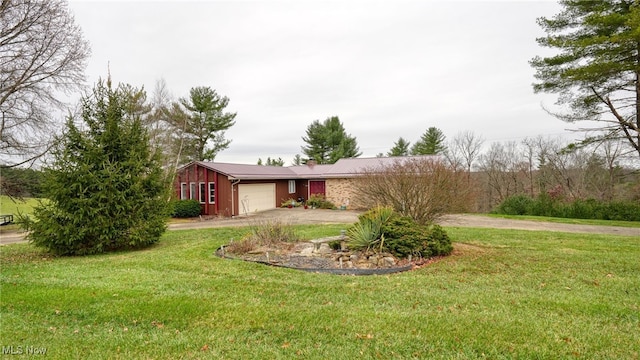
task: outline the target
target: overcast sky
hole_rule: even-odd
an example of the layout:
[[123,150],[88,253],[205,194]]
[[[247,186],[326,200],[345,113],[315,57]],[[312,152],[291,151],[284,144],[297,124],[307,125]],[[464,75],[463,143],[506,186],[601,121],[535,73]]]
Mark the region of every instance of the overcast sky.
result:
[[471,131],[491,142],[519,141],[526,137],[545,136],[573,138],[578,136],[565,130],[571,127],[549,115],[541,108],[555,103],[555,96],[533,93],[534,71],[528,63],[533,56],[552,54],[537,45],[535,38],[545,35],[535,21],[537,17],[555,15],[561,7],[553,1],[333,1],[265,0],[261,1],[70,1],[70,8],[92,47],[92,55],[87,70],[88,84],[94,84],[99,77],[105,78],[109,67],[113,81],[143,86],[151,93],[157,80],[163,78],[174,97],[185,97],[193,86],[208,86],[230,99],[228,111],[237,112],[236,125],[226,133],[232,144],[216,157],[216,161],[255,164],[259,158],[282,158],[288,166],[296,154],[300,154],[306,128],[314,121],[337,115],[350,135],[356,138],[364,158],[388,151],[400,136],[414,143],[431,125],[440,128],[449,140],[461,131]]

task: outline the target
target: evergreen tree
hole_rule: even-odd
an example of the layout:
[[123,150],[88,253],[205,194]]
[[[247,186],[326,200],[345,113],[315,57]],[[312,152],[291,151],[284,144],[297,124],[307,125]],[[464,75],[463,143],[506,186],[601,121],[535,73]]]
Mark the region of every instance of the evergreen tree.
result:
[[447,148],[445,144],[445,137],[441,130],[435,127],[430,127],[412,147],[411,150],[411,155],[434,155],[441,154],[445,152]]
[[551,18],[539,18],[538,23],[548,35],[537,40],[540,45],[560,51],[558,55],[547,57],[536,57],[531,60],[531,64],[536,70],[536,78],[540,81],[534,85],[534,91],[558,94],[558,104],[563,105],[567,112],[555,114],[559,119],[567,122],[584,121],[597,121],[597,129],[602,131],[601,135],[588,137],[585,142],[601,142],[618,139],[623,139],[640,157],[640,3],[636,1],[593,0],[589,1],[562,0],[563,11]]
[[257,165],[276,166],[284,166],[284,160],[280,159],[282,158],[275,159],[271,159],[269,156],[264,164],[261,158],[258,159]]
[[394,156],[405,156],[409,155],[409,149],[410,143],[401,137],[394,143],[394,145],[387,154],[387,156],[393,157]]
[[348,158],[357,157],[361,155],[355,138],[347,134],[342,124],[337,116],[328,118],[323,122],[316,120],[307,128],[306,133],[307,136],[302,138],[308,145],[302,147],[302,152],[306,155],[308,160],[314,160],[318,164],[332,164],[342,158]]
[[83,126],[76,126],[72,118],[68,118],[66,133],[54,150],[52,166],[45,169],[44,194],[48,201],[40,204],[34,210],[35,221],[28,217],[22,217],[23,226],[29,231],[28,238],[35,244],[59,255],[84,255],[124,249],[140,248],[157,242],[166,227],[168,184],[164,182],[159,155],[151,152],[148,137],[138,114],[131,113],[135,99],[124,85],[113,90],[109,79],[106,85],[100,81],[94,88],[92,95],[82,99],[82,114]]
[[292,161],[292,165],[301,165],[303,164],[303,160],[300,154],[296,154],[293,159]]
[[174,125],[177,131],[181,133],[184,140],[182,153],[185,160],[206,160],[213,161],[218,153],[228,147],[231,141],[225,138],[225,131],[235,124],[236,113],[224,112],[230,100],[226,97],[222,97],[209,87],[196,87],[191,89],[189,98],[180,99],[180,104],[184,109],[186,117],[180,114],[181,109],[176,103],[172,109],[176,114],[170,118],[179,120]]

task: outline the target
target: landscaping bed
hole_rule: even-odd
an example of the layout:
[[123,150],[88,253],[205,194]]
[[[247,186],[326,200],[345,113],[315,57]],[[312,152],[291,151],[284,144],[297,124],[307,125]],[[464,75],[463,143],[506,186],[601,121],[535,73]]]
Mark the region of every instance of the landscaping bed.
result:
[[329,245],[330,240],[339,240],[337,236],[333,239],[327,238],[295,243],[288,243],[284,242],[273,244],[267,247],[261,247],[242,254],[233,254],[225,250],[224,246],[216,250],[216,256],[231,259],[255,262],[263,264],[314,272],[344,275],[368,275],[396,273],[413,269],[426,263],[426,259],[400,259],[388,253],[380,253],[331,249]]

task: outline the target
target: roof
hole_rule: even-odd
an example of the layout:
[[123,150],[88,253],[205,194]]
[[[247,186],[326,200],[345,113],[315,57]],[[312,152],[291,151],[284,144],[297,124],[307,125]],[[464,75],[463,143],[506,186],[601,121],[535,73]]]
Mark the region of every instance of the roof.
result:
[[386,167],[398,162],[402,162],[414,159],[439,159],[439,156],[410,156],[408,157],[386,157],[364,158],[346,158],[340,159],[334,164],[310,165],[298,165],[286,167],[276,166],[241,164],[208,162],[200,161],[189,163],[181,168],[189,167],[194,163],[222,174],[232,179],[250,180],[301,179],[345,178],[357,176],[360,173]]
[[[287,167],[258,165],[238,164],[226,163],[206,162],[201,161],[195,162],[199,165],[225,175],[233,179],[243,179],[247,180],[258,179],[284,179],[295,178],[296,174]],[[194,163],[186,165],[189,166]]]

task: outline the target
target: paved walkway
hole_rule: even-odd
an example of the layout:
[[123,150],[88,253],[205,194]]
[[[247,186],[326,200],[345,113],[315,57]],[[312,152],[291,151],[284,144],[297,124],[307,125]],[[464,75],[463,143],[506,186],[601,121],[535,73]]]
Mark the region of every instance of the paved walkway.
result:
[[[291,209],[285,208],[276,209],[232,218],[215,218],[196,220],[175,221],[169,224],[168,230],[196,229],[237,226],[259,225],[262,221],[279,220],[285,223],[294,225],[303,224],[348,224],[356,222],[361,212],[346,210],[328,210],[295,208]],[[491,228],[582,233],[596,233],[640,237],[640,228],[567,224],[520,220],[514,220],[489,217],[481,215],[462,214],[444,216],[438,223],[444,226]],[[24,233],[16,232],[0,233],[0,245],[24,242]]]

